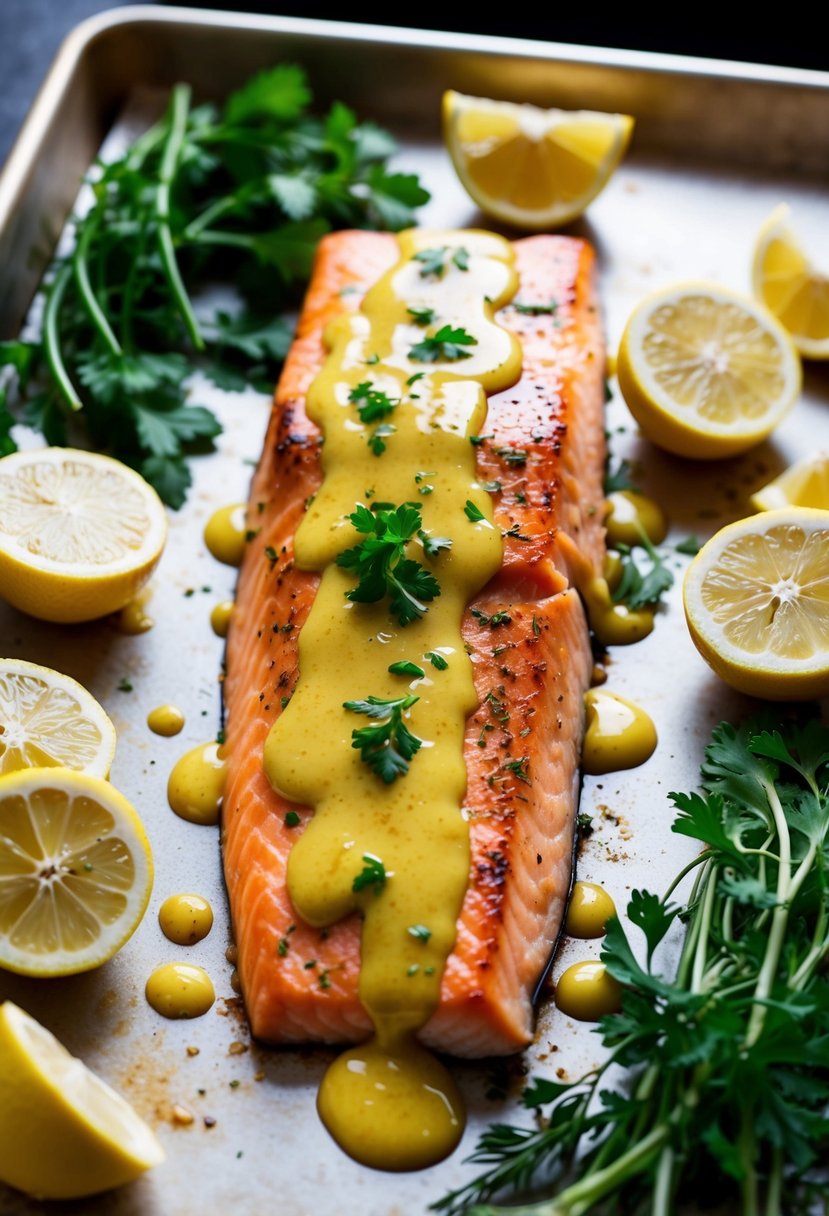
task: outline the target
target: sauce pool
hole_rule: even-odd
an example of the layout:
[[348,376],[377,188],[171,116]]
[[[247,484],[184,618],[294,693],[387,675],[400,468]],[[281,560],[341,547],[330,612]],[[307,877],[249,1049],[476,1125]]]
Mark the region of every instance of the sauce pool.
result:
[[215,511],[205,525],[203,536],[205,544],[213,557],[224,564],[237,567],[241,564],[244,555],[246,542],[246,504],[232,504]]
[[213,924],[213,913],[210,903],[201,896],[191,893],[182,893],[169,896],[162,904],[159,910],[159,923],[163,933],[171,941],[179,945],[192,945],[204,939],[209,933]]
[[621,1004],[621,985],[608,973],[604,963],[592,960],[575,963],[564,971],[558,981],[555,991],[555,1002],[560,1011],[571,1018],[581,1021],[597,1021],[604,1016],[619,1011]]
[[147,716],[147,725],[152,732],[163,737],[171,737],[177,735],[182,730],[185,723],[185,717],[182,711],[172,704],[165,704],[152,709]]
[[613,548],[621,542],[631,547],[642,545],[642,532],[653,545],[661,544],[667,535],[668,521],[660,506],[651,498],[631,490],[612,492],[606,499],[606,514],[605,524],[608,544]]
[[230,622],[234,606],[234,602],[230,600],[218,602],[213,608],[210,615],[210,621],[211,627],[215,635],[222,638],[226,637],[229,631]]
[[226,762],[220,755],[220,745],[213,741],[195,747],[183,755],[174,767],[168,780],[167,794],[170,807],[180,817],[195,824],[210,825],[218,823],[226,775]]
[[600,885],[591,882],[579,881],[574,884],[568,905],[564,929],[569,936],[581,939],[593,939],[603,936],[606,931],[607,921],[617,913],[613,899]]
[[160,966],[153,971],[147,981],[145,991],[147,1001],[156,1012],[169,1019],[195,1018],[207,1013],[215,1001],[215,991],[209,975],[203,968],[189,963],[168,963]]
[[596,775],[637,767],[649,759],[657,746],[657,734],[653,721],[641,708],[626,699],[603,688],[595,688],[588,691],[584,697],[587,714],[587,722],[582,755],[582,766],[585,774]]

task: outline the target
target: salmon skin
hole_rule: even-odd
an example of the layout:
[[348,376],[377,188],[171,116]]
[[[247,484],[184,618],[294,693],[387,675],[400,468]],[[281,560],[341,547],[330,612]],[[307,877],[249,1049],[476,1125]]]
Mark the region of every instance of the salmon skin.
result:
[[[490,398],[485,435],[475,447],[479,480],[494,483],[495,518],[505,537],[503,565],[465,613],[462,632],[472,660],[479,705],[467,722],[464,748],[468,785],[464,806],[470,824],[471,868],[455,944],[443,977],[439,1007],[419,1036],[428,1046],[460,1056],[477,1057],[512,1053],[532,1041],[532,994],[558,936],[570,883],[585,692],[593,669],[587,624],[574,580],[579,567],[599,574],[604,553],[602,518],[604,345],[594,286],[594,254],[586,241],[562,236],[537,236],[514,242],[520,290],[496,318],[523,344],[523,373],[519,384]],[[335,316],[358,308],[363,294],[399,258],[396,238],[386,234],[341,231],[322,240],[296,337],[278,386],[261,460],[253,479],[247,526],[255,535],[246,548],[228,641],[225,683],[227,776],[222,819],[223,861],[238,952],[238,973],[253,1035],[270,1043],[353,1042],[369,1036],[371,1023],[358,998],[361,920],[356,914],[322,932],[300,922],[290,904],[285,875],[289,852],[313,812],[285,800],[272,789],[263,772],[264,740],[297,682],[297,638],[315,597],[320,578],[293,565],[293,536],[321,479],[319,433],[304,412],[304,397],[325,356],[322,331]]]

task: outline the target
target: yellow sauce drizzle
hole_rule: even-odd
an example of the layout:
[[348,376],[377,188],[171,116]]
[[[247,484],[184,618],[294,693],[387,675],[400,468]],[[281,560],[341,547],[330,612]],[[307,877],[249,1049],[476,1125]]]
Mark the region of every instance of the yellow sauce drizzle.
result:
[[582,939],[591,939],[603,936],[606,931],[606,922],[617,913],[614,902],[602,886],[591,882],[579,881],[574,884],[568,905],[565,923],[565,931],[569,936]]
[[146,608],[152,593],[151,588],[145,588],[122,608],[115,618],[116,627],[119,632],[129,635],[139,635],[150,630],[154,626],[155,622],[153,618],[147,614]]
[[652,631],[654,623],[654,612],[648,609],[629,610],[624,604],[613,604],[610,588],[605,577],[595,575],[591,566],[586,562],[575,571],[574,582],[583,599],[592,631],[603,645],[626,645],[640,641]]
[[182,711],[172,704],[167,703],[157,707],[150,711],[147,716],[147,725],[152,732],[161,736],[171,737],[181,732],[185,723],[185,717]]
[[653,545],[661,544],[667,535],[668,521],[660,506],[652,499],[635,491],[623,490],[611,493],[606,500],[606,515],[605,524],[608,544],[613,547],[621,543],[631,546],[641,545],[641,534],[643,531]]
[[168,780],[167,794],[170,807],[180,817],[190,822],[202,825],[210,825],[218,823],[221,800],[223,795],[226,776],[226,761],[219,755],[219,746],[215,741],[194,747],[182,756],[174,767]]
[[211,611],[210,618],[211,627],[215,635],[222,638],[227,637],[234,605],[232,600],[218,602]]
[[580,1021],[596,1021],[608,1014],[619,1011],[621,1003],[621,986],[607,971],[603,963],[596,961],[584,961],[572,965],[565,970],[557,982],[555,993],[555,1002],[560,1011],[566,1015]]
[[147,1001],[156,1012],[170,1019],[193,1018],[205,1015],[215,1002],[215,991],[209,975],[203,968],[187,963],[171,963],[160,966],[153,971],[147,981],[145,991]]
[[[502,563],[502,538],[494,526],[491,499],[475,480],[475,451],[468,438],[483,429],[486,395],[516,383],[521,371],[521,347],[492,317],[517,290],[512,249],[502,238],[479,232],[409,232],[400,236],[401,260],[366,296],[361,313],[335,321],[325,336],[331,353],[309,391],[307,409],[326,435],[322,455],[325,479],[296,534],[296,565],[322,573],[320,588],[299,639],[300,680],[288,707],[273,726],[265,747],[265,772],[279,793],[316,811],[289,857],[288,884],[293,906],[305,921],[322,929],[358,909],[364,916],[359,994],[376,1027],[373,1040],[339,1057],[323,1079],[318,1104],[324,1123],[346,1152],[365,1164],[403,1170],[434,1164],[455,1148],[465,1123],[460,1098],[448,1071],[413,1039],[437,1007],[443,968],[454,943],[457,918],[469,880],[469,832],[461,809],[467,781],[462,751],[465,720],[478,702],[459,627],[465,606]],[[348,519],[357,502],[418,503],[425,533],[452,539],[452,548],[430,559],[416,540],[407,553],[434,574],[442,588],[421,619],[401,627],[387,604],[352,604],[344,594],[355,586],[355,575],[333,564],[337,555],[362,539]],[[368,720],[342,708],[348,700],[411,694],[420,699],[405,714],[406,726],[423,741],[406,774],[386,786],[352,748],[352,731],[366,726]],[[366,381],[398,402],[383,455],[375,456],[368,444],[374,426],[362,423],[348,394]],[[430,363],[409,359],[409,350],[446,324],[462,327],[477,340],[468,359]],[[446,245],[446,268],[440,276],[424,274],[415,252]],[[370,857],[382,860],[386,884],[353,888]],[[388,666],[404,660],[419,665],[422,677],[391,674]],[[433,308],[434,324],[417,325],[407,308]],[[468,270],[448,255],[460,246],[469,252]],[[326,723],[325,750],[308,723]],[[439,652],[448,665],[439,671],[426,656]],[[469,519],[465,503],[473,502],[482,518]]]
[[225,564],[236,567],[240,566],[244,555],[246,540],[246,504],[232,504],[215,511],[205,525],[203,537],[208,550],[215,559]]
[[587,722],[582,757],[582,766],[585,773],[596,775],[637,767],[649,759],[657,745],[657,734],[653,721],[643,710],[623,697],[603,689],[588,690],[584,697],[587,714]]
[[209,933],[213,924],[213,913],[209,902],[201,896],[191,893],[182,893],[169,896],[162,904],[158,913],[160,927],[167,938],[177,944],[183,946],[195,944],[205,938]]

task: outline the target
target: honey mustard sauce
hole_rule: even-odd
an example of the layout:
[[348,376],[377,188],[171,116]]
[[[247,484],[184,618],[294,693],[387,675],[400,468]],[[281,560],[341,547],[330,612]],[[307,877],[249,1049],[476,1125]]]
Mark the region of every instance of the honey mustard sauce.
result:
[[649,759],[657,746],[657,733],[652,719],[638,706],[624,698],[603,688],[594,688],[585,693],[586,727],[582,756],[582,768],[586,774],[597,775],[638,767]]
[[[400,235],[401,261],[368,292],[360,313],[334,321],[325,335],[330,354],[308,393],[307,412],[324,432],[323,483],[295,536],[296,565],[322,574],[319,591],[299,639],[299,684],[288,706],[272,728],[265,746],[265,774],[282,795],[315,811],[288,859],[288,888],[296,913],[321,929],[358,910],[364,916],[359,995],[374,1024],[374,1038],[338,1057],[322,1081],[318,1105],[323,1122],[343,1149],[363,1164],[393,1170],[419,1169],[439,1161],[455,1148],[465,1123],[461,1099],[448,1070],[415,1039],[438,1005],[441,980],[469,879],[469,829],[462,810],[466,785],[463,745],[465,720],[478,703],[460,629],[464,608],[502,563],[502,538],[494,523],[490,496],[476,483],[475,450],[469,439],[484,427],[487,396],[517,382],[521,371],[520,344],[492,318],[517,289],[511,247],[499,237],[484,232],[409,232]],[[437,581],[440,592],[411,605],[402,591],[407,624],[391,598],[359,603],[346,597],[357,587],[358,572],[336,564],[336,557],[365,539],[349,516],[374,504],[413,505],[420,518],[404,553]],[[419,743],[401,773],[377,772],[352,733],[377,724],[411,733]],[[379,702],[394,702],[396,717]]]
[[213,924],[213,913],[210,903],[202,897],[193,893],[173,894],[164,900],[159,910],[159,923],[163,933],[171,941],[180,945],[193,945],[204,939],[209,933]]
[[232,504],[214,511],[204,528],[203,537],[206,546],[213,557],[224,564],[236,567],[240,566],[244,555],[246,540],[246,504]]
[[612,547],[622,543],[632,547],[641,544],[643,532],[652,545],[662,544],[668,532],[668,521],[661,507],[652,499],[635,491],[621,490],[609,494],[606,500],[606,513],[605,524],[608,544]]
[[147,725],[152,732],[163,737],[171,737],[177,735],[183,729],[185,722],[184,713],[174,705],[167,703],[156,707],[147,714]]
[[210,825],[218,823],[226,776],[226,761],[220,756],[220,745],[214,741],[194,747],[182,756],[175,765],[168,780],[167,794],[170,807],[180,817],[190,822],[203,825]]
[[604,888],[597,884],[585,881],[577,881],[574,885],[569,899],[564,928],[565,933],[572,937],[582,939],[592,939],[602,937],[606,930],[607,921],[617,914],[614,901]]
[[555,991],[555,1002],[561,1012],[574,1019],[582,1021],[597,1021],[607,1014],[618,1012],[621,1002],[621,986],[607,971],[605,965],[598,961],[591,960],[576,963],[568,967],[559,978]]
[[221,638],[225,638],[229,632],[230,622],[234,606],[233,600],[225,600],[216,604],[211,611],[210,618],[211,627],[215,635]]
[[146,982],[145,993],[147,1001],[156,1012],[170,1019],[192,1018],[202,1016],[208,1012],[215,1000],[215,991],[209,975],[203,968],[189,963],[168,963],[160,966],[153,971]]

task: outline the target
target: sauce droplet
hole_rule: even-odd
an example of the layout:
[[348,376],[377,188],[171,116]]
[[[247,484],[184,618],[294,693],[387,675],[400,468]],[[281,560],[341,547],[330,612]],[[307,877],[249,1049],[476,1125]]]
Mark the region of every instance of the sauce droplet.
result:
[[371,1168],[398,1171],[422,1169],[447,1157],[458,1144],[464,1127],[463,1102],[455,1083],[443,1064],[408,1036],[386,1050],[374,1039],[339,1056],[327,1070],[318,1095],[318,1108],[321,1119],[338,1144],[352,1157]]
[[230,566],[240,566],[244,554],[246,541],[246,504],[233,504],[216,510],[205,525],[203,537],[208,550],[215,559]]
[[626,645],[640,641],[652,632],[654,623],[654,612],[648,609],[630,610],[623,604],[614,604],[606,578],[594,576],[579,582],[578,587],[585,604],[590,625],[602,645]]
[[218,822],[220,805],[224,789],[226,773],[226,763],[219,755],[219,746],[215,741],[194,747],[182,756],[174,767],[168,780],[167,794],[170,807],[180,817],[190,822],[203,825],[210,825]]
[[557,983],[555,993],[555,1002],[560,1011],[566,1015],[580,1021],[596,1021],[608,1014],[618,1012],[621,1006],[621,985],[608,973],[604,963],[592,960],[573,964],[564,971]]
[[131,600],[116,614],[115,623],[119,632],[129,635],[139,635],[150,630],[155,624],[154,619],[147,614],[146,607],[152,593],[151,589],[147,588],[140,592]]
[[606,923],[616,912],[615,904],[609,894],[600,885],[590,882],[577,881],[574,885],[569,901],[565,923],[565,931],[569,936],[582,939],[591,939],[603,936],[606,931]]
[[211,1008],[215,1000],[215,991],[210,977],[203,968],[187,963],[170,963],[157,967],[147,980],[145,991],[147,1001],[155,1011],[165,1017],[173,1019],[201,1017]]
[[147,716],[147,725],[152,732],[160,736],[171,737],[177,734],[182,730],[185,723],[185,717],[182,711],[172,704],[164,704],[153,709]]
[[210,622],[212,630],[216,636],[223,638],[227,636],[229,629],[230,621],[234,606],[234,602],[230,599],[217,603],[213,608],[210,615]]
[[587,720],[582,759],[582,766],[585,773],[596,775],[637,767],[649,759],[657,746],[657,733],[652,719],[635,704],[618,695],[603,689],[591,689],[585,695]]
[[642,531],[652,544],[659,544],[665,539],[668,529],[668,521],[660,506],[651,498],[631,490],[612,492],[606,499],[606,517],[605,524],[608,543],[613,546],[623,543],[629,546],[642,545]]
[[201,896],[191,893],[182,893],[170,896],[162,904],[159,910],[159,924],[165,936],[176,944],[184,946],[194,944],[204,939],[209,933],[213,924],[213,913],[209,902]]

